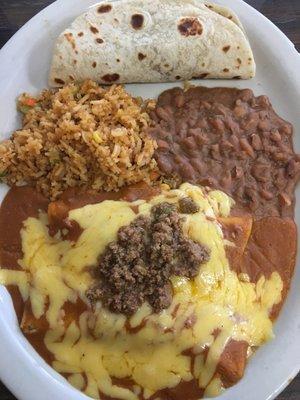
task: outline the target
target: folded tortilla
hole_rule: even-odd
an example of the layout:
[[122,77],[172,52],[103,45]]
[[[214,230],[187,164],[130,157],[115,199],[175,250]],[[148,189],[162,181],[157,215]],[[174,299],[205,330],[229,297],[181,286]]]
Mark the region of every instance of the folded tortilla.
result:
[[255,64],[251,47],[238,18],[231,10],[215,4],[198,0],[119,0],[97,4],[75,20],[59,37],[55,46],[50,75],[50,85],[59,86],[72,81],[91,79],[103,84],[139,82],[162,82],[193,79],[191,78],[249,79],[255,75]]

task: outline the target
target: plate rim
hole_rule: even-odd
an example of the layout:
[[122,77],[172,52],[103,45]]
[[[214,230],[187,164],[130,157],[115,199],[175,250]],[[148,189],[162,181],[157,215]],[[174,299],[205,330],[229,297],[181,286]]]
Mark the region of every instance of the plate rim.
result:
[[[54,379],[60,390],[60,394],[56,386],[52,394],[47,394],[47,399],[53,398],[53,395],[63,395],[67,398],[78,400],[91,399],[89,397],[80,392],[69,384],[51,367],[39,356],[41,360],[38,364],[32,353],[37,354],[35,350],[32,350],[30,345],[26,345],[27,341],[23,335],[23,340],[16,340],[15,333],[8,325],[6,320],[0,316],[0,322],[4,324],[0,331],[0,350],[8,348],[13,349],[13,360],[12,353],[6,354],[1,350],[0,365],[0,377],[2,381],[15,396],[20,400],[34,400],[41,397],[33,397],[31,392],[23,393],[25,387],[29,388],[28,383],[32,377],[39,378],[40,389],[45,389],[49,390],[49,382]],[[289,56],[292,57],[295,64],[294,70],[300,70],[300,56],[293,43],[277,26],[264,15],[243,0],[226,0],[229,6],[236,10],[241,7],[246,8],[254,15],[264,20],[265,24],[278,38],[278,46],[285,51],[289,51]],[[44,8],[25,23],[3,46],[0,51],[0,58],[5,57],[11,46],[33,23],[47,15],[50,10],[55,9],[63,4],[64,0],[57,0]],[[288,385],[293,380],[300,370],[300,359],[297,364],[293,369],[288,376],[265,400],[274,400]],[[11,375],[10,371],[14,369],[19,371],[23,379],[23,383],[15,380]],[[3,299],[0,292],[0,311],[2,307]],[[35,369],[32,374],[27,370],[28,366]],[[300,92],[300,73],[297,77]],[[72,2],[69,0],[64,2],[65,4]],[[101,3],[96,1],[95,4]],[[218,4],[218,0],[214,1]]]

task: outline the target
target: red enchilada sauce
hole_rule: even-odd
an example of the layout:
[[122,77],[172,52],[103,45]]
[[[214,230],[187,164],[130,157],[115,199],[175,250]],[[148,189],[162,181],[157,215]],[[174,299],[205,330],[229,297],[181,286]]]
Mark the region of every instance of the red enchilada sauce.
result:
[[[57,203],[62,211],[58,218],[54,218],[54,213],[51,214],[51,203],[42,195],[33,188],[28,186],[11,188],[5,197],[1,205],[0,212],[0,262],[1,268],[6,269],[19,270],[20,268],[18,261],[23,258],[21,237],[20,233],[23,226],[23,222],[30,217],[38,217],[39,213],[49,211],[49,232],[53,234],[60,229],[66,229],[67,233],[65,238],[71,240],[76,240],[80,236],[81,230],[78,224],[73,221],[69,221],[67,217],[70,210],[82,207],[88,204],[94,204],[106,200],[116,200],[123,199],[127,201],[134,201],[138,198],[146,200],[158,194],[158,190],[141,183],[122,190],[117,193],[113,192],[105,193],[82,192],[71,189],[65,192],[61,198],[61,202],[52,203],[52,208]],[[53,362],[53,356],[46,348],[44,344],[44,334],[48,328],[48,324],[44,316],[37,321],[32,314],[31,307],[29,302],[24,303],[18,288],[11,285],[7,287],[11,295],[19,323],[26,338],[44,359],[50,364]],[[65,322],[68,326],[68,321],[76,320],[79,316],[87,307],[80,299],[76,304],[69,302],[64,305],[65,317]],[[22,323],[23,315],[27,324],[25,327]],[[36,327],[41,331],[35,333]]]
[[[116,200],[121,199],[132,201],[142,198],[148,199],[159,193],[156,189],[150,188],[146,185],[136,185],[116,193],[81,193],[72,189],[68,191],[56,202],[49,205],[49,201],[29,187],[13,188],[9,191],[1,206],[0,213],[0,232],[5,232],[5,235],[0,235],[0,261],[3,268],[14,269],[19,269],[18,260],[22,258],[22,249],[20,232],[24,221],[29,217],[37,217],[40,211],[48,212],[50,225],[48,230],[53,233],[60,229],[65,229],[68,233],[69,238],[77,239],[81,232],[80,227],[74,226],[67,218],[69,210],[100,202],[106,200]],[[225,224],[222,220],[225,237],[236,243],[235,251],[228,251],[228,257],[232,268],[239,273],[247,273],[251,281],[256,282],[262,274],[269,277],[273,271],[277,270],[280,274],[284,283],[283,302],[287,293],[294,267],[296,250],[296,230],[294,222],[290,219],[275,218],[271,217],[252,222],[252,217],[230,217]],[[11,294],[21,327],[27,339],[39,353],[50,365],[53,361],[53,356],[46,348],[44,344],[44,335],[49,326],[44,316],[37,320],[33,316],[29,302],[23,303],[20,293],[15,287],[8,287]],[[231,340],[224,350],[217,368],[216,375],[220,376],[225,387],[235,384],[243,375],[246,363],[248,343]],[[199,388],[196,379],[189,382],[182,382],[175,388],[162,390],[150,399],[154,400],[158,395],[161,400],[182,400],[183,396],[187,400],[196,400],[203,396],[203,389]],[[88,307],[79,299],[76,304],[69,302],[64,305],[65,314],[64,321],[67,327],[72,321],[79,319],[79,315]],[[118,385],[132,389],[134,383],[127,379],[118,380]],[[275,319],[280,310],[282,303],[274,308],[272,315]],[[101,395],[104,400],[113,400],[109,397]],[[194,357],[191,350],[191,364]]]
[[[22,245],[20,233],[24,221],[30,217],[38,217],[39,211],[47,211],[49,201],[30,187],[17,187],[10,189],[3,201],[0,210],[0,259],[1,267],[5,269],[11,269],[16,270],[21,269],[17,261],[23,258],[22,249]],[[43,337],[40,333],[36,334],[28,334],[24,333],[25,336],[32,345],[45,360],[50,363],[53,361],[52,355],[46,348],[44,344]],[[7,287],[11,295],[19,323],[21,324],[24,311],[28,311],[29,304],[24,304],[18,288],[14,286]]]
[[[0,232],[6,232],[5,236],[0,234],[0,262],[3,269],[21,269],[17,261],[23,257],[22,251],[21,232],[24,221],[30,217],[38,217],[40,211],[49,213],[49,231],[54,232],[60,229],[69,230],[69,237],[75,237],[78,232],[78,228],[73,226],[67,218],[69,210],[100,202],[106,200],[116,200],[123,199],[130,202],[140,199],[150,199],[160,192],[143,184],[138,184],[117,193],[81,193],[72,189],[64,193],[60,200],[51,205],[49,201],[30,187],[15,187],[10,189],[0,208]],[[45,315],[38,319],[33,316],[29,300],[24,303],[18,289],[14,286],[8,286],[23,334],[39,354],[51,365],[54,360],[52,353],[48,351],[44,343],[44,336],[49,327]],[[203,396],[204,390],[198,386],[197,379],[189,382],[182,381],[176,388],[162,390],[150,399],[154,400],[159,395],[160,400],[182,400],[183,394],[186,400],[196,400]],[[67,327],[73,321],[78,321],[79,316],[88,308],[80,299],[74,304],[70,302],[65,303],[63,310],[65,311],[64,322]],[[125,388],[132,389],[135,384],[132,380],[111,378],[115,384]],[[60,218],[54,219],[56,203],[61,211]],[[117,400],[105,395],[100,392],[101,400]],[[69,374],[62,374],[67,378]],[[240,343],[236,342],[237,348]]]

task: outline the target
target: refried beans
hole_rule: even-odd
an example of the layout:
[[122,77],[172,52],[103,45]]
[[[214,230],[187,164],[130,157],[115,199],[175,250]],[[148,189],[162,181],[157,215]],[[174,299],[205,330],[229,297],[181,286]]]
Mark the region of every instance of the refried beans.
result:
[[292,137],[293,131],[292,125],[281,118],[276,114],[267,96],[255,97],[250,89],[192,87],[186,91],[176,88],[164,92],[159,96],[156,108],[152,113],[153,125],[149,132],[157,140],[158,146],[155,155],[158,165],[165,178],[175,185],[187,181],[220,189],[231,195],[239,207],[250,212],[257,217],[266,216],[293,216],[294,204],[294,188],[299,178],[300,168],[300,156],[293,151]]

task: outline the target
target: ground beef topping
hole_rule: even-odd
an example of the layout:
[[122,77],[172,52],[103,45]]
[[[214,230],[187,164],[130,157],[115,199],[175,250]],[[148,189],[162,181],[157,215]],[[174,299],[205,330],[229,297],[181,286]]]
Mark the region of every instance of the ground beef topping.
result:
[[179,200],[179,211],[184,214],[193,214],[198,212],[200,208],[199,207],[190,197],[186,197]]
[[170,277],[174,275],[192,278],[198,274],[200,265],[209,259],[209,249],[185,236],[182,229],[183,219],[178,213],[175,205],[165,202],[152,207],[150,216],[139,216],[129,225],[121,228],[118,233],[117,240],[109,244],[100,258],[98,267],[95,271],[95,278],[100,282],[95,286],[87,291],[87,296],[92,304],[100,300],[104,306],[115,312],[130,315],[136,312],[138,308],[144,301],[148,301],[156,313],[170,306],[172,299],[172,289]]

